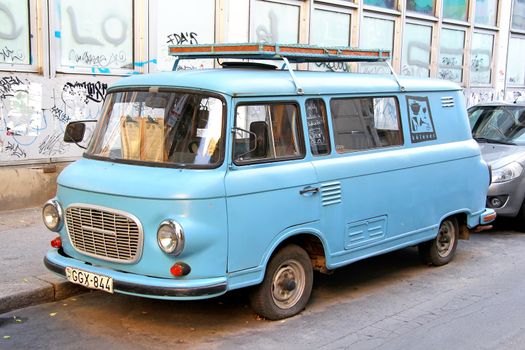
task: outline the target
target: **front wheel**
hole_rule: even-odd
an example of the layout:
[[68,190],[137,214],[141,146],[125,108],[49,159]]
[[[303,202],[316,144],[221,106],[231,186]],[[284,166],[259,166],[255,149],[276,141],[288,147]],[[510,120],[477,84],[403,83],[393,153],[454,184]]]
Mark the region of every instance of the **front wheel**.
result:
[[313,270],[310,258],[304,249],[296,245],[291,244],[278,251],[272,258],[268,264],[263,282],[254,289],[250,297],[251,305],[254,311],[258,314],[270,320],[276,320],[286,318],[295,315],[304,309],[309,299],[311,293],[313,282]]
[[440,225],[438,235],[433,240],[419,244],[418,249],[419,254],[424,263],[436,266],[441,266],[450,262],[454,255],[457,246],[459,234],[459,227],[456,218],[451,217],[442,221]]

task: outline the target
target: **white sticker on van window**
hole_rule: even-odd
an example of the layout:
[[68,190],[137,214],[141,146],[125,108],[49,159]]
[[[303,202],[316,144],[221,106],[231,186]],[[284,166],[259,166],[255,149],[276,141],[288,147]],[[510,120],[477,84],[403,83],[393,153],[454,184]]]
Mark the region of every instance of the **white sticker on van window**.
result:
[[408,111],[410,130],[412,144],[415,143],[429,141],[437,139],[429,104],[428,97],[406,96]]
[[210,130],[208,129],[202,129],[200,128],[196,130],[196,137],[203,138],[209,137],[210,133]]

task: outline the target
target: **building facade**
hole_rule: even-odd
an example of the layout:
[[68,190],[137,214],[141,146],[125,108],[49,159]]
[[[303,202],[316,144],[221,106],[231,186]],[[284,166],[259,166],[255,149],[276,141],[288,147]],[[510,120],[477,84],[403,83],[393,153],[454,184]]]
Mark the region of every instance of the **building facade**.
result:
[[[257,42],[295,43],[389,49],[393,54],[392,65],[397,74],[453,80],[463,87],[468,105],[491,100],[514,100],[525,94],[525,0],[218,0],[94,0],[86,1],[64,0],[0,0],[0,167],[56,163],[76,159],[83,152],[77,146],[61,142],[65,126],[71,120],[96,119],[111,83],[123,76],[171,70],[174,59],[167,55],[168,45],[216,43]],[[181,63],[182,69],[195,69],[213,66],[213,61],[189,61]],[[387,67],[378,64],[359,67],[362,72],[389,72]],[[345,65],[324,64],[311,69],[347,70]]]

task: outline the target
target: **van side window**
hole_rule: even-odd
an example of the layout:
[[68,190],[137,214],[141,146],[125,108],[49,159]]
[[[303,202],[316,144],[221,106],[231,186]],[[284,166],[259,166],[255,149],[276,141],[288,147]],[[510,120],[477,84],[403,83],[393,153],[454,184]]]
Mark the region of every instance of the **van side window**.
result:
[[370,98],[356,98],[332,99],[330,104],[332,121],[334,130],[334,138],[337,152],[342,153],[398,145],[403,144],[403,139],[400,124],[399,111],[397,99],[393,97],[377,98],[368,97]]
[[234,130],[234,161],[237,163],[269,161],[303,158],[304,154],[304,147],[301,124],[301,119],[298,106],[293,103],[289,103],[275,104],[241,105],[237,107],[236,114],[236,122]]
[[306,102],[306,114],[309,137],[309,141],[312,153],[314,156],[328,154],[330,153],[330,142],[328,130],[327,116],[325,104],[322,99],[308,99]]

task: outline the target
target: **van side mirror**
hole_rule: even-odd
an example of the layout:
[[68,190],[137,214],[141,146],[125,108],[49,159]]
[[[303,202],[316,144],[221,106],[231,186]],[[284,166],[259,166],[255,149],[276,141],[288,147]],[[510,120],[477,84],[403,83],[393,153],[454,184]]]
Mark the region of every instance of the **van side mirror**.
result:
[[267,155],[268,147],[268,128],[266,122],[262,121],[257,121],[250,124],[250,149],[254,151],[252,151],[252,157],[264,157]]
[[86,125],[83,121],[75,121],[68,123],[68,124],[65,131],[63,141],[67,143],[77,143],[82,142],[85,133]]

